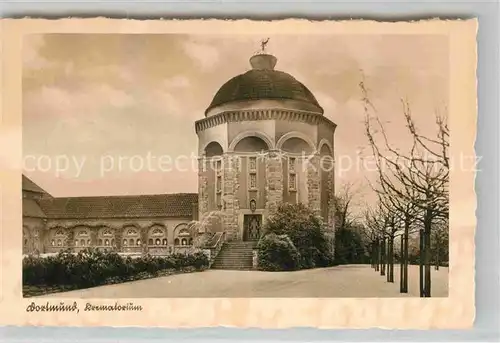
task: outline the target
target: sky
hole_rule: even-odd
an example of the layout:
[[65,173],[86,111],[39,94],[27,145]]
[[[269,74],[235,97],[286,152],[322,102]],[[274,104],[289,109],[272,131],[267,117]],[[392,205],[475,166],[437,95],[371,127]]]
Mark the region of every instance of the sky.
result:
[[[197,192],[197,174],[191,159],[197,153],[197,138],[193,122],[204,117],[204,113],[218,89],[229,79],[250,69],[249,59],[260,47],[261,36],[140,34],[46,34],[25,36],[23,43],[23,153],[25,174],[54,196],[85,196]],[[403,148],[409,144],[409,137],[404,128],[401,103],[402,97],[409,101],[413,116],[421,132],[435,132],[435,112],[446,108],[448,100],[448,52],[447,37],[436,35],[323,35],[311,36],[271,35],[267,50],[279,59],[275,69],[289,73],[311,90],[324,110],[325,116],[337,124],[335,136],[335,151],[337,167],[336,186],[352,182],[365,190],[367,171],[362,167],[348,168],[368,153],[364,124],[364,114],[359,83],[364,78],[377,115],[385,125],[390,141],[394,146]]]

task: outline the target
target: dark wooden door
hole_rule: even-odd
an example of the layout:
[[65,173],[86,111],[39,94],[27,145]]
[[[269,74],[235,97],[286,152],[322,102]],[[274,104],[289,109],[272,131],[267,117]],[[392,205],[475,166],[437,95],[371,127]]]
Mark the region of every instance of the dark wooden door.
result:
[[262,215],[245,215],[244,218],[244,231],[243,240],[246,241],[258,241],[260,237],[261,231],[262,219]]

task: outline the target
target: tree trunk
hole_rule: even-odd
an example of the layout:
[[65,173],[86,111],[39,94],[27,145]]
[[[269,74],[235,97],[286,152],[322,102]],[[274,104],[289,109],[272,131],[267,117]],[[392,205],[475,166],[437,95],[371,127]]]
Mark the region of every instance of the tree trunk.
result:
[[403,272],[404,276],[403,280],[403,293],[408,293],[408,274],[409,254],[408,250],[409,230],[410,224],[408,220],[405,224],[404,241],[404,252],[403,256],[404,264]]
[[425,243],[425,281],[425,297],[431,297],[431,242],[430,238],[431,234],[431,226],[430,211],[428,211],[427,217],[425,221],[424,229]]
[[440,260],[440,244],[439,235],[436,235],[436,255],[435,260],[436,258],[435,265],[435,270],[439,270]]
[[380,272],[382,276],[385,276],[386,272],[386,240],[384,237],[381,242],[381,268]]
[[420,228],[419,232],[420,246],[419,245],[420,250],[419,259],[419,275],[420,293],[420,297],[424,297],[424,252],[425,249],[424,244],[424,230]]
[[394,274],[393,276],[394,268],[394,239],[392,235],[388,240],[388,253],[387,264],[388,268],[387,271],[387,282],[389,282],[393,283],[394,281]]
[[404,293],[404,240],[402,235],[400,238],[400,293]]
[[376,243],[372,242],[370,244],[370,258],[371,268],[375,268],[375,244]]
[[377,239],[377,256],[376,254],[377,261],[377,265],[375,267],[375,271],[379,272],[380,270],[380,261],[382,261],[382,258],[380,250],[380,241],[381,240]]

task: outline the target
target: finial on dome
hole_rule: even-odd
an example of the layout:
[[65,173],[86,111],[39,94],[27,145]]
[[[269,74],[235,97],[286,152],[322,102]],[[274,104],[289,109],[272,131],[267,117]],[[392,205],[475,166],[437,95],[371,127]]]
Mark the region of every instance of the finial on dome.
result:
[[270,37],[265,39],[261,40],[261,49],[255,55],[250,58],[250,63],[253,69],[273,70],[277,62],[277,58],[274,56],[267,53],[266,50],[267,44],[269,43]]
[[265,39],[261,40],[261,53],[264,54],[265,54],[265,50],[267,45],[269,42],[270,38]]

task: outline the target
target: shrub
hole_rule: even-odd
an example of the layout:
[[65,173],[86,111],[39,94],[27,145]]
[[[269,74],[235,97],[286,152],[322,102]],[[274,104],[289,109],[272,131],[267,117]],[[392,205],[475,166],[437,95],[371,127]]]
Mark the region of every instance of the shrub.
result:
[[369,258],[365,251],[363,244],[362,238],[360,234],[352,228],[348,227],[337,229],[335,233],[335,259],[338,264],[344,264],[369,263]]
[[269,271],[289,271],[298,269],[300,265],[300,258],[297,250],[293,243],[287,235],[278,235],[271,233],[261,239],[258,244],[258,248],[259,252],[258,257],[258,263],[259,269]]
[[300,268],[326,267],[333,264],[333,257],[331,253],[333,244],[329,238],[323,222],[320,216],[316,215],[311,209],[302,204],[290,204],[284,203],[279,206],[276,213],[268,219],[264,228],[265,235],[273,233],[277,235],[287,235],[291,240],[299,253],[300,261]]
[[147,255],[136,258],[123,257],[116,253],[112,252],[105,253],[89,248],[74,254],[69,251],[62,251],[57,255],[44,258],[30,256],[23,258],[23,285],[32,285],[61,286],[66,285],[78,288],[90,287],[105,284],[112,280],[124,281],[136,278],[140,275],[148,275],[153,276],[162,271],[176,269],[192,268],[199,270],[208,267],[208,258],[202,253],[187,255],[178,254],[164,257],[156,257]]

